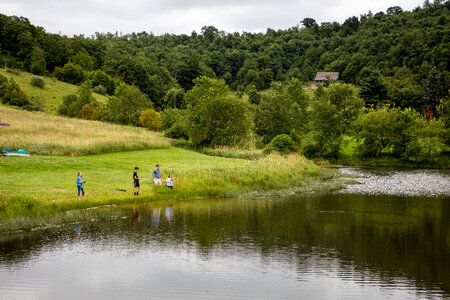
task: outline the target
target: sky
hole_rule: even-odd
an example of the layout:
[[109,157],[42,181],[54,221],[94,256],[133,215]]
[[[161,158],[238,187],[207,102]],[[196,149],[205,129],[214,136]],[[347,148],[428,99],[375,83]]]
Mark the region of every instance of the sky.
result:
[[337,21],[341,23],[349,17],[364,14],[370,10],[374,13],[381,11],[385,12],[388,7],[399,6],[408,11],[423,4],[423,0],[311,0],[229,0],[225,1],[203,0],[65,0],[0,0],[0,13],[7,15],[13,15],[27,17],[33,25],[44,27],[47,32],[60,34],[69,36],[81,34],[90,36],[96,32],[118,32],[123,34],[144,31],[158,35],[166,33],[189,34],[194,30],[200,33],[203,26],[210,25],[227,32],[265,32],[267,28],[278,29],[286,29],[297,25],[306,17],[312,17],[319,23]]

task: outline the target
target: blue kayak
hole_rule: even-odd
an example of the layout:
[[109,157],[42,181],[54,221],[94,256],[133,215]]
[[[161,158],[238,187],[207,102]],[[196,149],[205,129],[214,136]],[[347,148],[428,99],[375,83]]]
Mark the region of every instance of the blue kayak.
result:
[[15,151],[11,149],[3,149],[2,152],[3,156],[30,156],[30,153],[24,150],[19,150]]

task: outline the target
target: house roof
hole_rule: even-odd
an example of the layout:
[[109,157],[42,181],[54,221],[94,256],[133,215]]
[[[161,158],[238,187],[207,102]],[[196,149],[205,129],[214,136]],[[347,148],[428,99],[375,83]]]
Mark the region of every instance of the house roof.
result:
[[317,72],[315,79],[316,80],[325,80],[329,78],[331,80],[337,80],[339,76],[339,72]]

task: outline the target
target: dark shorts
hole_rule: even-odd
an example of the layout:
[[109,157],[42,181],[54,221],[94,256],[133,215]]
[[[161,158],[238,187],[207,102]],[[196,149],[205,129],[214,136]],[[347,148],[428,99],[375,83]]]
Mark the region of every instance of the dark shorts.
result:
[[140,187],[140,183],[139,180],[134,180],[134,187]]

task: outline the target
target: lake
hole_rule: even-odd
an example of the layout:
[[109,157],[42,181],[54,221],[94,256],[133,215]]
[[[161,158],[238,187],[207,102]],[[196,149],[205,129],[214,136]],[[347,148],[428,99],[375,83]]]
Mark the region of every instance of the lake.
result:
[[108,213],[120,216],[117,220],[66,225],[58,228],[0,236],[0,299],[97,299],[102,298],[121,299],[125,298],[214,299],[436,299],[450,298],[450,171],[428,170],[361,169],[345,168],[342,172],[356,178],[360,183],[332,193],[299,194],[284,198],[238,199],[200,199],[160,202],[104,208]]

